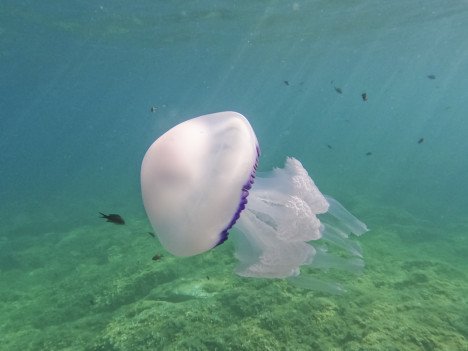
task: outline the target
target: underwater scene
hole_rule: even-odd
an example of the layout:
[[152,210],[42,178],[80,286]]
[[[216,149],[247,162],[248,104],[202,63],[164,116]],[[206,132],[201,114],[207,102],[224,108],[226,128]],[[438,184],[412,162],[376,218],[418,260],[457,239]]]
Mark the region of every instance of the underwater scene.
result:
[[3,0],[0,4],[0,313],[1,350],[396,350],[468,350],[468,61],[468,2],[464,0],[329,0],[293,1],[283,0],[59,1]]

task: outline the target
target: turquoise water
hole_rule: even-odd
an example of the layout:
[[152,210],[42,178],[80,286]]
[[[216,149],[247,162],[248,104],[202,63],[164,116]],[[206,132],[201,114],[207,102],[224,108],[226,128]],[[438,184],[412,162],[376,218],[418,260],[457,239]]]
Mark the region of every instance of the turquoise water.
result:
[[[0,148],[1,152],[0,183],[0,333],[4,350],[468,350],[468,263],[467,177],[468,123],[466,116],[468,61],[468,3],[464,1],[192,1],[82,2],[3,1],[0,5]],[[174,258],[146,233],[151,230],[141,202],[139,176],[141,160],[149,145],[170,127],[189,118],[225,110],[239,111],[249,119],[261,144],[260,172],[282,165],[288,155],[300,160],[323,193],[333,196],[372,230],[360,238],[367,269],[359,277],[341,272],[326,273],[349,290],[345,295],[331,295],[292,286],[283,280],[238,278],[232,271],[236,263],[232,241],[198,257]],[[123,215],[126,226],[114,226],[99,219],[98,211]],[[304,273],[316,276],[325,274],[306,269]],[[150,260],[157,253],[165,255],[159,261]]]

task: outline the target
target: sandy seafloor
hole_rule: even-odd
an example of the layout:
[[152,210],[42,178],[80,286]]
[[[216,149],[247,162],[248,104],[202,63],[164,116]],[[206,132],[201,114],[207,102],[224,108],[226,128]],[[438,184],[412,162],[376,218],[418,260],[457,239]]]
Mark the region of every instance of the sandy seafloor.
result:
[[[468,57],[468,4],[463,0],[368,1],[364,0],[308,1],[170,1],[54,2],[4,0],[0,7],[0,350],[132,350],[468,350],[468,183],[468,120],[466,116]],[[296,287],[283,280],[241,278],[232,272],[236,264],[232,239],[211,251],[195,257],[181,258],[170,255],[147,232],[152,231],[142,205],[139,181],[140,162],[149,145],[168,128],[189,118],[225,110],[243,112],[254,128],[262,150],[259,172],[281,165],[288,155],[300,160],[322,192],[334,197],[371,229],[360,238],[366,266],[362,275],[302,268],[302,274],[341,283],[348,293],[336,295]],[[127,225],[115,226],[99,218],[98,211],[123,215]],[[161,260],[150,259],[157,254],[164,254]]]
[[[380,211],[374,210],[369,226],[373,230],[361,238],[367,266],[363,275],[331,274],[349,290],[345,295],[331,295],[295,287],[282,280],[240,278],[232,273],[235,261],[230,241],[210,252],[193,258],[177,258],[167,254],[159,261],[151,261],[153,254],[166,252],[145,232],[149,229],[146,221],[140,218],[128,218],[127,226],[116,226],[99,222],[94,226],[79,227],[69,232],[50,232],[39,239],[27,236],[16,239],[1,238],[2,260],[7,247],[12,257],[2,268],[0,289],[2,349],[9,350],[468,350],[468,287],[466,254],[468,246],[467,222],[444,228],[435,228],[396,208],[385,208]],[[361,203],[360,211],[366,212],[366,203]],[[304,274],[321,274],[303,269]]]

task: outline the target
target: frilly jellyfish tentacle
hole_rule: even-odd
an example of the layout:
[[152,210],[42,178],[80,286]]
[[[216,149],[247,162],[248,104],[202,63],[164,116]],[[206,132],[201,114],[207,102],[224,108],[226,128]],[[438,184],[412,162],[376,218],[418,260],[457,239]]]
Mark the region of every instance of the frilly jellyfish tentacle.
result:
[[[334,268],[359,273],[364,266],[359,244],[348,239],[349,232],[360,235],[367,231],[366,226],[347,211],[334,199],[323,196],[299,161],[293,158],[288,158],[284,169],[276,169],[265,178],[258,174],[249,196],[247,205],[236,226],[240,231],[237,239],[236,256],[240,261],[235,272],[241,276],[275,278],[289,278],[294,285],[330,292],[340,293],[344,291],[339,284],[323,282],[311,277],[291,278],[300,275],[300,266],[309,265],[314,268],[325,269]],[[344,258],[332,255],[323,247],[316,248],[308,242],[320,239],[343,249],[350,255],[358,257]]]
[[324,240],[346,250],[351,254],[362,258],[362,251],[359,243],[354,241],[347,240],[350,233],[360,236],[361,235],[368,231],[367,226],[356,218],[350,213],[336,200],[329,196],[325,195],[325,197],[330,206],[328,212],[318,217],[324,224],[324,232],[327,234],[323,236]]
[[302,275],[290,277],[287,277],[288,282],[296,286],[307,289],[311,289],[328,293],[335,294],[342,294],[346,293],[346,291],[341,284],[333,282],[327,282],[313,277],[309,275]]

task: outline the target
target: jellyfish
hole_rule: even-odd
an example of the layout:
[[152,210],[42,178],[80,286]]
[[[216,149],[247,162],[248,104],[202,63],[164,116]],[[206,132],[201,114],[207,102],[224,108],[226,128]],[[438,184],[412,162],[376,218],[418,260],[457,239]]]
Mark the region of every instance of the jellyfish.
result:
[[190,119],[177,125],[158,138],[150,147],[144,156],[141,168],[141,187],[143,202],[147,215],[158,238],[167,251],[177,256],[194,256],[212,249],[233,237],[236,257],[238,261],[235,271],[239,276],[259,278],[286,278],[293,284],[306,288],[335,293],[345,292],[340,284],[315,278],[309,274],[301,274],[301,265],[322,270],[337,269],[358,273],[364,268],[362,251],[358,242],[349,238],[351,234],[359,236],[368,231],[367,227],[344,208],[338,201],[321,193],[298,159],[287,157],[284,168],[276,168],[269,172],[256,172],[261,151],[253,128],[244,116],[235,112],[220,112]]

